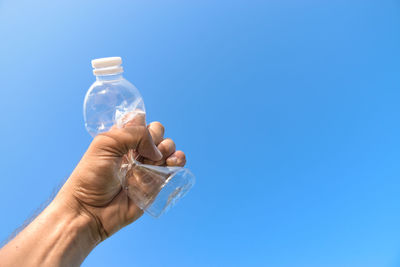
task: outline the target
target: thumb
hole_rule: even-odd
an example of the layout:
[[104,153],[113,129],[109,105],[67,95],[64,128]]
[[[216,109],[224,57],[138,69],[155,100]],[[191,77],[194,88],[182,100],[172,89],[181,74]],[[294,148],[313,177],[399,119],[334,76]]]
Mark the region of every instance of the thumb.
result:
[[95,152],[100,150],[103,154],[105,151],[115,156],[121,157],[126,154],[132,149],[138,152],[142,156],[153,161],[157,161],[162,159],[162,154],[155,145],[149,132],[146,126],[130,126],[128,127],[111,129],[110,131],[97,135],[93,141],[91,145]]
[[117,156],[122,156],[128,153],[132,149],[137,151],[142,156],[153,161],[161,160],[163,156],[154,143],[150,133],[145,125],[145,113],[132,112],[125,115],[124,120],[125,124],[123,124],[121,128],[116,125],[112,127],[110,131],[97,135],[93,143],[92,143],[94,147],[106,149],[105,150],[112,153]]
[[[137,146],[137,152],[142,156],[148,159],[154,159],[161,160],[163,156],[161,152],[158,149],[154,142],[150,133],[146,127],[146,131],[141,133],[141,138]],[[123,121],[125,122],[122,128],[128,128],[134,126],[146,126],[145,118],[145,114],[139,110],[135,110],[135,111],[125,114]],[[142,132],[144,130],[141,128]]]
[[163,156],[159,149],[156,146],[154,142],[148,129],[146,127],[145,130],[139,143],[137,147],[137,152],[142,156],[146,158],[154,161],[158,161],[162,159]]

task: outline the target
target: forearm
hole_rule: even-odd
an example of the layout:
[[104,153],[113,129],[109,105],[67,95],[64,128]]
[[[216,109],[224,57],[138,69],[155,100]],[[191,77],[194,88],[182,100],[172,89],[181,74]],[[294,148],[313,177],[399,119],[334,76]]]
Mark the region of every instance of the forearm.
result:
[[84,259],[100,240],[94,230],[93,220],[84,213],[80,213],[75,209],[66,204],[61,196],[58,196],[40,215],[10,242],[0,250],[0,266],[79,266]]

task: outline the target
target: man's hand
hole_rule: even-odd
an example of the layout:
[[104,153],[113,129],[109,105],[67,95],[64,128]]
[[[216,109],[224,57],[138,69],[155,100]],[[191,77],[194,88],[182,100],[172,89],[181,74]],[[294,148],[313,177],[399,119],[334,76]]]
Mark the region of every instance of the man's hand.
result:
[[175,151],[175,143],[170,139],[164,139],[164,127],[156,121],[144,127],[144,117],[140,122],[134,121],[129,123],[122,128],[115,127],[108,132],[98,135],[93,141],[85,154],[69,178],[50,205],[30,224],[10,242],[0,250],[0,267],[7,266],[78,266],[96,245],[123,227],[138,219],[144,213],[132,201],[122,187],[118,175],[119,169],[126,153],[131,150],[146,164],[177,166],[185,166],[185,154],[181,151]]
[[126,191],[122,189],[120,180],[117,175],[120,166],[124,156],[132,149],[138,153],[144,163],[157,165],[180,166],[184,166],[185,162],[185,154],[181,151],[176,151],[174,142],[170,139],[164,139],[164,128],[160,122],[153,122],[146,127],[141,125],[141,123],[134,122],[127,125],[123,128],[115,128],[108,132],[98,135],[93,141],[89,148],[65,185],[62,189],[60,193],[65,194],[71,198],[64,199],[71,202],[71,206],[76,208],[82,213],[86,213],[96,222],[96,226],[101,240],[103,240],[117,231],[121,228],[131,223],[140,217],[144,212],[136,206],[128,196]]

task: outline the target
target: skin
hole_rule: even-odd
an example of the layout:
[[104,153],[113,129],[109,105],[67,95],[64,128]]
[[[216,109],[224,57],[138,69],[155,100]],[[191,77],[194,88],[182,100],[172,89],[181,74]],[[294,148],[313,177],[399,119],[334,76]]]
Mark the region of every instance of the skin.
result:
[[144,212],[134,204],[122,187],[117,175],[119,167],[124,160],[124,155],[131,151],[144,163],[157,165],[184,166],[186,161],[183,151],[176,151],[174,142],[170,139],[164,139],[164,127],[158,122],[154,122],[145,127],[144,118],[139,118],[139,121],[133,121],[120,128],[115,127],[108,132],[96,136],[74,171],[49,206],[12,240],[0,250],[0,266],[79,266],[95,246],[125,226],[136,221]]

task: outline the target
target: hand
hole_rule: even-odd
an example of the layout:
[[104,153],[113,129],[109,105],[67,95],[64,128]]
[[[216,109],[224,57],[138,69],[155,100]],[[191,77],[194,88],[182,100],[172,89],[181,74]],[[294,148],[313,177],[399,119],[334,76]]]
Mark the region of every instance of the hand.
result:
[[[185,165],[185,154],[181,151],[175,151],[175,143],[170,139],[164,139],[164,128],[159,122],[152,123],[146,127],[144,117],[136,117],[122,128],[115,127],[108,132],[98,135],[93,141],[87,151],[74,171],[55,198],[35,219],[12,240],[0,249],[0,267],[7,266],[79,266],[92,249],[100,242],[123,227],[139,218],[143,213],[128,196],[126,190],[122,188],[118,173],[127,153],[136,153],[135,157],[140,157],[144,163],[158,165],[181,166]],[[125,176],[128,186],[148,185],[149,174],[143,174],[139,171],[131,171]]]
[[93,226],[99,234],[100,241],[105,239],[123,227],[138,219],[144,212],[135,205],[122,188],[118,175],[119,168],[126,154],[132,149],[138,154],[144,163],[157,165],[184,166],[185,162],[185,154],[181,151],[176,151],[174,142],[170,139],[164,139],[164,127],[158,122],[154,122],[145,127],[143,117],[141,122],[135,121],[126,124],[124,128],[114,128],[110,131],[96,136],[92,143],[71,176],[60,191],[58,198],[62,199],[68,206],[82,214],[87,215],[93,219]]

